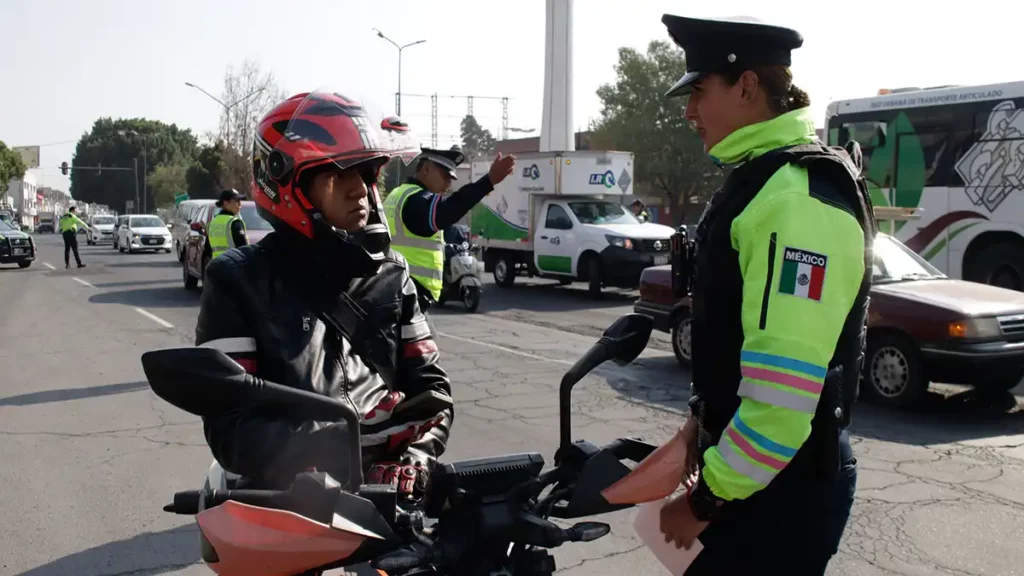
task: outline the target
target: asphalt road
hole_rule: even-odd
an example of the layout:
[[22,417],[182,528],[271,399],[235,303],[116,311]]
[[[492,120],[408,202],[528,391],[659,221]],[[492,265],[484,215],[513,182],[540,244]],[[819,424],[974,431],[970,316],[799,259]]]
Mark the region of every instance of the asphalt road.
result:
[[[0,266],[0,559],[0,575],[82,575],[209,574],[198,562],[195,530],[188,519],[160,512],[174,491],[199,487],[210,461],[198,420],[163,403],[148,390],[138,359],[145,350],[191,344],[200,295],[183,289],[173,254],[118,254],[109,247],[81,247],[86,269],[64,271],[58,236],[40,235],[41,257],[29,270]],[[854,428],[860,465],[858,500],[841,549],[829,570],[831,575],[1024,575],[1024,417],[1012,398],[1003,406],[982,405],[970,392],[940,386],[919,411],[897,412],[859,405]],[[611,293],[599,302],[587,299],[582,287],[556,287],[547,282],[524,282],[507,291],[488,285],[479,314],[464,314],[455,304],[434,314],[457,403],[457,417],[446,460],[536,450],[551,458],[557,439],[557,385],[562,373],[619,314],[630,311],[634,293]],[[677,367],[664,335],[659,335],[632,366],[605,366],[579,384],[574,394],[574,435],[601,443],[623,435],[639,435],[660,443],[681,423],[689,375]],[[632,510],[607,516],[613,533],[595,543],[570,545],[555,552],[561,572],[573,575],[660,574],[660,567],[632,534]]]

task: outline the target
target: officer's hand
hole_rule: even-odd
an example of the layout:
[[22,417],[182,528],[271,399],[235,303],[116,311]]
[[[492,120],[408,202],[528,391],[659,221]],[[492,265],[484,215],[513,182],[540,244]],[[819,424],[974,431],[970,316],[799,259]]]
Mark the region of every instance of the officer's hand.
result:
[[512,173],[515,165],[515,156],[511,155],[503,157],[501,153],[498,153],[489,170],[488,176],[492,185],[496,185],[502,181]]
[[690,549],[694,541],[707,526],[708,522],[698,520],[691,509],[687,494],[682,494],[665,505],[660,512],[660,528],[665,538],[665,543],[673,543],[677,549],[681,548]]
[[690,416],[678,433],[682,439],[687,449],[685,466],[681,478],[681,484],[688,489],[696,484],[699,471],[698,449],[697,445],[698,427],[695,419]]

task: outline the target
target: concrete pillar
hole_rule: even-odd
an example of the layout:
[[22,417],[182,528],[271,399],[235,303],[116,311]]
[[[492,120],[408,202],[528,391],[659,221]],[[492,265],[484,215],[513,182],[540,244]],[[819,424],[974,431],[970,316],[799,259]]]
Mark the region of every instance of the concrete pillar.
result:
[[575,142],[573,135],[572,20],[573,0],[546,0],[545,72],[543,114],[540,137],[539,150],[543,152],[552,151],[575,151]]

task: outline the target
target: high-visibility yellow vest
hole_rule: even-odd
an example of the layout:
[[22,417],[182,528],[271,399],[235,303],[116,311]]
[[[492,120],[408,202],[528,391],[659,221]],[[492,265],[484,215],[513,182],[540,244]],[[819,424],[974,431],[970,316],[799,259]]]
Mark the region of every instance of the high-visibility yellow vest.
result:
[[235,247],[234,237],[231,233],[231,226],[235,220],[242,221],[243,234],[245,230],[244,221],[238,215],[222,214],[217,214],[211,221],[208,228],[207,235],[212,251],[212,258],[216,258],[221,254]]
[[410,276],[430,292],[435,300],[439,298],[443,284],[444,244],[442,231],[438,231],[431,236],[420,236],[413,234],[406,229],[401,216],[405,201],[412,195],[423,190],[420,186],[413,184],[404,184],[393,190],[385,200],[383,208],[392,237],[391,246],[407,260]]
[[79,224],[83,226],[83,228],[88,229],[88,225],[83,221],[70,213],[64,213],[59,220],[59,232],[63,233],[68,231],[77,232]]

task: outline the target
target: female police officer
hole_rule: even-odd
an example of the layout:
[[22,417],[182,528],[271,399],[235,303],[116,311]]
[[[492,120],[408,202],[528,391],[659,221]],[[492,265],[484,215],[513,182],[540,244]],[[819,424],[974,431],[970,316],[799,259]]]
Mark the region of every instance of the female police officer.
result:
[[855,491],[856,471],[846,431],[862,364],[868,289],[870,285],[869,253],[875,223],[858,174],[859,153],[823,147],[816,139],[807,94],[792,85],[789,52],[803,44],[798,32],[749,20],[699,20],[666,15],[662,18],[675,42],[686,51],[687,72],[665,96],[690,95],[685,112],[716,164],[733,168],[722,189],[713,198],[697,226],[692,316],[693,372],[691,415],[683,430],[699,469],[699,479],[689,492],[662,509],[662,529],[667,539],[688,548],[698,535],[704,548],[686,574],[740,574],[769,572],[790,575],[823,574],[847,523]]

